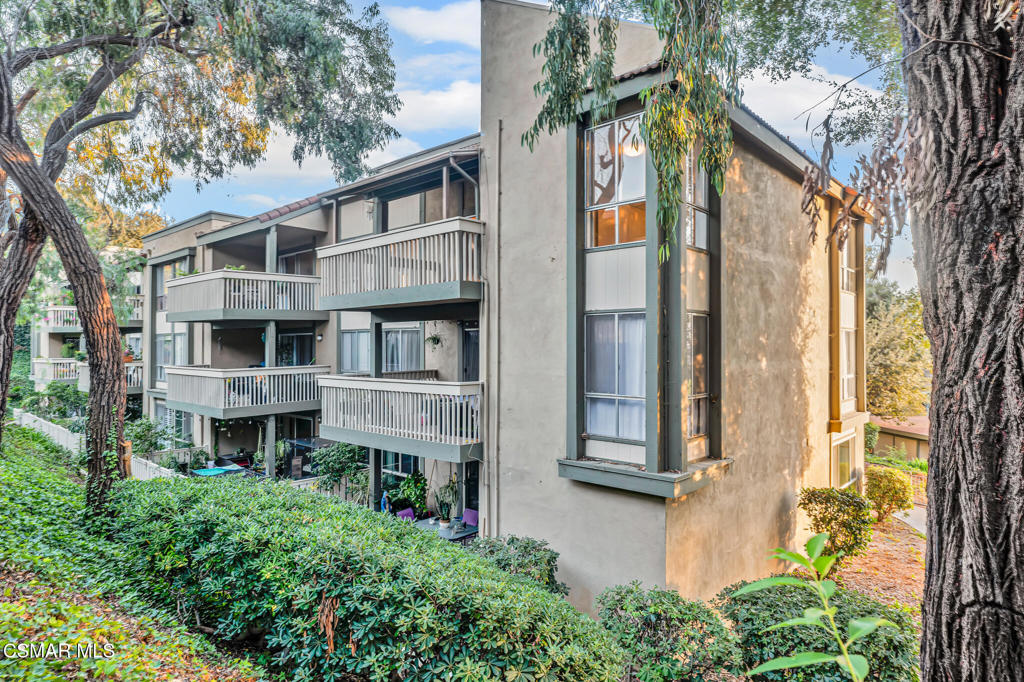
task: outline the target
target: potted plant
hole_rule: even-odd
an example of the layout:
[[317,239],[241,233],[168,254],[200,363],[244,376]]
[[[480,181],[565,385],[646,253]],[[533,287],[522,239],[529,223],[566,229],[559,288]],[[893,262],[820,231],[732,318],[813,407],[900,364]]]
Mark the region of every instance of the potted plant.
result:
[[435,492],[435,503],[437,507],[441,527],[447,529],[450,525],[453,510],[456,508],[459,498],[458,481],[454,473],[449,481]]

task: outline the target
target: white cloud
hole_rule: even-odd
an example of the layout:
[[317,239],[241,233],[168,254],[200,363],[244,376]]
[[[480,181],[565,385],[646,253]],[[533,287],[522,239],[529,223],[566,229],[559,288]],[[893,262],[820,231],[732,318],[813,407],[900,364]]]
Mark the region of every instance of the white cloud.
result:
[[[826,116],[833,100],[818,106],[811,111],[810,125],[807,127],[807,113],[801,113],[817,104],[835,90],[835,83],[844,83],[850,77],[831,73],[819,66],[812,69],[813,78],[795,76],[784,82],[772,82],[765,74],[758,74],[742,83],[743,103],[767,121],[783,135],[789,138],[799,146],[810,149],[812,145],[810,130]],[[866,88],[860,88],[876,94],[880,93]]]
[[444,5],[437,9],[426,9],[418,6],[406,7],[389,6],[384,8],[385,15],[395,29],[424,43],[445,42],[461,43],[476,48],[480,48],[480,3],[476,0],[465,0]]
[[234,182],[242,184],[259,184],[279,180],[294,183],[317,185],[333,182],[333,171],[329,161],[322,157],[307,157],[300,166],[292,159],[292,150],[294,146],[294,138],[279,131],[273,131],[269,138],[265,157],[253,169],[239,168],[233,174]]
[[421,150],[422,146],[418,143],[406,137],[402,137],[392,141],[383,149],[373,151],[367,156],[366,163],[372,168],[414,153]]
[[476,131],[479,127],[480,113],[480,84],[462,80],[456,80],[443,89],[428,90],[412,89],[399,91],[398,94],[403,103],[403,107],[392,123],[400,132],[469,128]]
[[401,62],[397,66],[399,83],[420,84],[439,81],[466,80],[479,80],[480,72],[480,54],[468,51],[459,51],[434,54],[426,53]]
[[253,193],[249,193],[236,197],[237,200],[243,202],[269,208],[273,208],[289,202],[275,199],[265,194]]

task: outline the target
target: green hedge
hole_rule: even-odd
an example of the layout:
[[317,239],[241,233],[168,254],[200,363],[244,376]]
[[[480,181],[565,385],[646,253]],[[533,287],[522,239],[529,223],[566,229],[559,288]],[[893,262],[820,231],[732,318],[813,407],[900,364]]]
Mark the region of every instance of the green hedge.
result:
[[622,665],[622,652],[598,623],[574,610],[566,601],[523,578],[508,575],[481,558],[399,520],[342,501],[294,489],[286,484],[228,477],[224,480],[169,479],[119,484],[111,498],[115,515],[108,530],[114,540],[130,549],[133,556],[124,568],[149,586],[158,602],[176,606],[226,638],[247,639],[274,652],[274,663],[295,680],[336,679],[342,671],[357,672],[382,681],[396,673],[402,680],[615,680]]
[[[745,665],[748,670],[769,660],[803,651],[834,651],[835,645],[828,633],[818,628],[808,626],[784,628],[772,631],[766,629],[785,620],[802,616],[805,609],[822,606],[816,596],[808,590],[792,586],[774,587],[733,598],[731,594],[747,583],[741,582],[724,589],[715,600],[715,606],[723,616],[734,624],[734,630],[739,637]],[[851,652],[865,655],[870,662],[871,672],[868,679],[881,682],[918,682],[920,675],[918,667],[918,634],[912,617],[907,609],[884,605],[860,593],[839,588],[829,602],[838,609],[834,619],[842,627],[851,619],[862,617],[883,617],[896,624],[895,628],[881,628],[853,645]],[[813,682],[848,682],[849,676],[836,665],[829,664],[769,672],[757,677],[762,680],[785,680]]]

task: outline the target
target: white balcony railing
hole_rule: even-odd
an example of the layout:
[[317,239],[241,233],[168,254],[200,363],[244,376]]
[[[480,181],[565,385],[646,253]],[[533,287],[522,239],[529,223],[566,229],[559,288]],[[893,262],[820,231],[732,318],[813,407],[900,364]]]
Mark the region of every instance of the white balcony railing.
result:
[[[143,385],[143,364],[141,360],[124,363],[127,388],[129,392],[136,390],[141,389]],[[90,371],[88,362],[78,362],[78,387],[80,391],[88,392],[90,388]]]
[[481,240],[484,229],[483,223],[468,218],[455,218],[361,237],[318,249],[322,284],[321,294],[326,297],[350,295],[392,289],[466,281],[482,281]]
[[144,297],[140,295],[133,295],[128,298],[128,307],[129,311],[128,320],[143,320]]
[[210,272],[176,278],[168,282],[165,308],[168,314],[190,313],[199,309],[211,309],[258,312],[262,316],[275,311],[317,311],[319,278],[315,276],[228,270],[218,270]]
[[448,445],[471,445],[481,442],[481,411],[482,384],[478,382],[447,382],[394,379],[376,379],[334,375],[318,378],[322,395],[322,426]]
[[75,381],[78,377],[78,362],[71,358],[38,358],[32,360],[32,376],[37,382],[46,383],[53,381]]
[[326,374],[331,368],[317,365],[262,368],[227,369],[215,369],[206,367],[170,366],[165,368],[168,383],[167,396],[169,401],[190,405],[200,409],[229,412],[233,410],[267,407],[270,414],[273,407],[285,404],[306,403],[319,400],[320,393],[316,380],[317,376]]
[[81,326],[76,306],[64,306],[52,305],[47,307],[44,319],[45,326],[50,327],[68,327],[75,328]]

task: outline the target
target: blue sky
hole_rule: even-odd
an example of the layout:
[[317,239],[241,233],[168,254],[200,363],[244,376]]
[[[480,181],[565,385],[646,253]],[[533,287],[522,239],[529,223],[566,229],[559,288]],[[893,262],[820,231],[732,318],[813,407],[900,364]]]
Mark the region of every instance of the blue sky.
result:
[[[479,0],[419,0],[390,3],[384,0],[381,8],[390,25],[397,72],[397,91],[405,106],[392,123],[402,136],[368,158],[372,166],[477,131],[479,122],[480,71],[479,64]],[[194,181],[187,177],[175,178],[171,191],[160,204],[160,211],[173,221],[213,209],[249,216],[334,186],[330,165],[323,159],[307,159],[299,169],[291,159],[291,141],[279,134],[271,139],[266,160],[253,170],[242,169],[224,179],[205,186],[197,193]],[[816,80],[794,79],[777,85],[763,78],[752,78],[743,84],[745,103],[785,135],[817,159],[813,141],[805,129],[806,116],[797,118],[799,113],[828,94],[832,88]],[[818,74],[840,82],[862,71],[865,65],[841,52],[820,54]],[[916,285],[908,239],[898,242],[887,274],[905,287]],[[837,150],[836,178],[847,178],[856,150]],[[818,108],[810,121],[812,126],[821,118]]]

